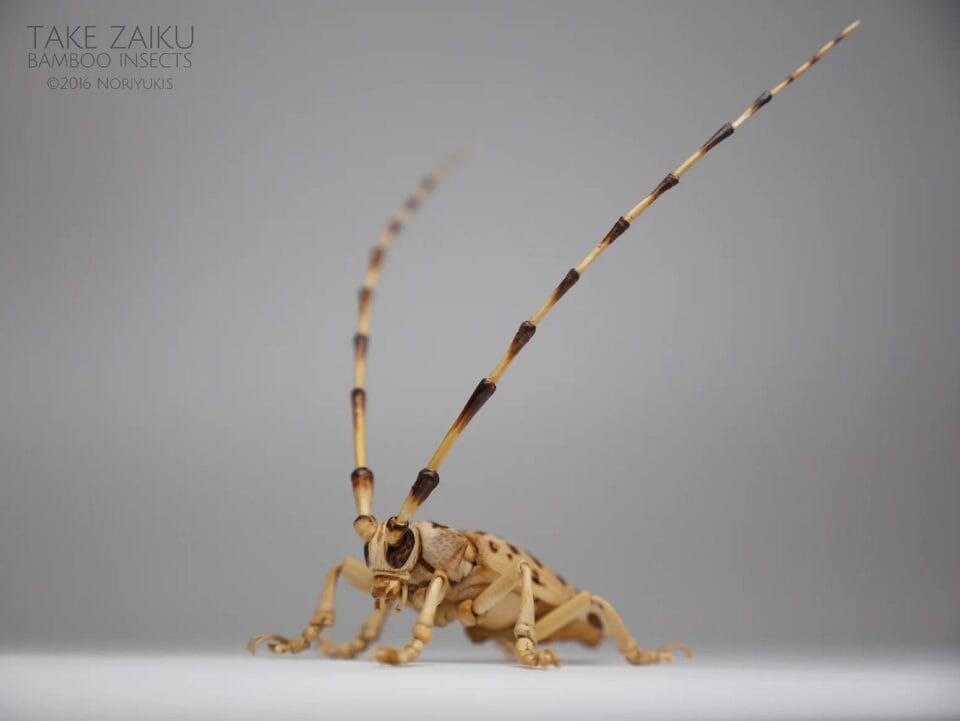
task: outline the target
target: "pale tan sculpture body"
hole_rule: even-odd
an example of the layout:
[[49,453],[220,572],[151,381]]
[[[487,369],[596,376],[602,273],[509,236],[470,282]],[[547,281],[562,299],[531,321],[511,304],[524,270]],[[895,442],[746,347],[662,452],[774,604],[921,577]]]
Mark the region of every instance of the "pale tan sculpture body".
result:
[[[495,640],[526,666],[543,667],[560,664],[555,652],[538,644],[571,639],[591,646],[611,637],[627,661],[638,665],[671,661],[676,650],[692,655],[686,645],[672,642],[651,650],[640,647],[612,606],[598,595],[576,588],[538,558],[502,538],[480,531],[459,531],[436,522],[410,520],[439,482],[439,467],[467,425],[495,391],[504,372],[535,333],[541,321],[590,266],[658,198],[673,187],[703,157],[823,57],[860,24],[856,20],[786,78],[762,94],[731,123],[725,124],[635,206],[617,220],[613,227],[576,267],[570,270],[535,313],[522,323],[495,368],[478,384],[424,469],[420,472],[398,514],[380,523],[372,516],[373,473],[366,466],[365,414],[366,408],[365,371],[373,293],[387,249],[413,213],[457,159],[457,155],[426,177],[391,221],[372,250],[369,265],[360,293],[358,330],[354,338],[355,363],[354,388],[352,392],[355,468],[351,477],[358,516],[352,525],[364,543],[365,562],[348,557],[328,574],[316,611],[301,635],[291,638],[275,635],[254,636],[247,646],[252,654],[264,642],[274,654],[299,653],[317,643],[322,654],[338,658],[353,658],[378,638],[391,608],[409,607],[419,612],[410,642],[400,648],[379,647],[372,656],[382,663],[401,664],[416,660],[433,636],[433,628],[459,620],[473,641]],[[341,574],[357,589],[374,596],[374,609],[353,641],[336,644],[322,633],[334,624],[336,583]]]
[[[367,549],[367,563],[348,557],[329,574],[314,616],[301,636],[291,639],[275,636],[258,636],[250,641],[251,652],[264,640],[275,653],[298,653],[320,638],[320,651],[331,657],[350,658],[364,651],[378,636],[392,607],[410,606],[419,612],[411,642],[400,648],[381,647],[374,652],[375,659],[388,663],[405,663],[416,659],[433,636],[433,627],[459,620],[476,643],[492,639],[516,656],[521,663],[532,666],[560,665],[553,650],[538,648],[537,641],[574,640],[594,647],[605,635],[613,638],[626,658],[633,663],[653,663],[671,659],[673,649],[690,650],[681,644],[666,645],[651,651],[638,646],[611,605],[599,596],[577,589],[539,559],[502,538],[480,531],[459,531],[427,520],[408,525],[409,555],[401,567],[395,569],[387,555],[389,530],[386,522],[377,524]],[[333,624],[335,584],[342,573],[356,589],[373,594],[377,604],[354,641],[336,645],[320,633]]]

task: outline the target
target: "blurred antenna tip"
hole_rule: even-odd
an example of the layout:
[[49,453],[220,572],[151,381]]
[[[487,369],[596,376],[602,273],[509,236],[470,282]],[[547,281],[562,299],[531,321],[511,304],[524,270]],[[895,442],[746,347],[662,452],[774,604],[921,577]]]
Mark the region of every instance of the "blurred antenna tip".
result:
[[468,140],[459,144],[451,154],[451,160],[455,163],[461,163],[468,159],[474,152],[475,146],[473,141]]

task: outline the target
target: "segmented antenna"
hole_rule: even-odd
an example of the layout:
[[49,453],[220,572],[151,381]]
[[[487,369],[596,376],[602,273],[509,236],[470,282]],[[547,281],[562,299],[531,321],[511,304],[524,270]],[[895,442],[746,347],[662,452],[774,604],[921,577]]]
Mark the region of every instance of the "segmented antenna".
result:
[[511,363],[534,335],[540,322],[560,299],[577,283],[581,276],[600,255],[646,210],[664,193],[679,183],[680,179],[706,154],[729,136],[774,97],[821,59],[838,43],[859,26],[860,22],[855,21],[773,88],[760,94],[752,104],[731,123],[726,123],[680,165],[670,173],[645,197],[635,206],[619,218],[607,234],[578,265],[570,270],[534,314],[520,325],[504,354],[489,375],[482,379],[469,398],[424,469],[420,471],[394,522],[405,523],[414,515],[439,482],[438,470],[454,444],[471,420],[496,390],[496,385]]
[[407,198],[403,206],[390,220],[370,253],[367,271],[359,293],[359,306],[357,331],[353,338],[354,354],[354,386],[351,392],[351,400],[353,423],[355,469],[350,474],[358,515],[371,515],[374,478],[372,471],[366,466],[366,392],[365,388],[366,356],[368,347],[373,295],[387,251],[396,237],[404,228],[413,214],[439,183],[467,154],[466,148],[460,148],[447,158],[429,174],[424,177],[416,188]]

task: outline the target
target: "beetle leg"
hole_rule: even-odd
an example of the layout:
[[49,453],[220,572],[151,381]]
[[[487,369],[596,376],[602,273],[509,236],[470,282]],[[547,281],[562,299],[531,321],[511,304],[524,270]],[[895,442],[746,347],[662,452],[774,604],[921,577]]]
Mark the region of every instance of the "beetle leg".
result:
[[307,649],[320,635],[323,629],[333,625],[335,614],[334,594],[337,581],[342,572],[349,582],[359,590],[369,593],[372,586],[373,577],[366,565],[354,558],[348,557],[328,573],[318,605],[308,625],[298,637],[289,638],[274,634],[263,634],[252,637],[246,647],[252,655],[262,643],[266,643],[269,650],[276,654],[299,653]]
[[459,618],[468,629],[475,628],[483,621],[483,617],[519,586],[520,598],[520,606],[518,618],[514,628],[514,641],[498,638],[500,645],[515,656],[525,666],[539,666],[560,665],[556,653],[549,649],[536,651],[535,605],[532,584],[532,571],[526,560],[519,560],[510,573],[504,573],[497,578],[474,599],[461,602],[458,607]]
[[582,591],[539,618],[535,626],[535,633],[537,638],[546,639],[571,622],[578,618],[582,618],[590,604],[591,594],[587,591]]
[[394,665],[405,664],[415,660],[419,657],[425,645],[432,640],[434,622],[436,611],[443,597],[447,581],[445,575],[437,574],[431,581],[417,621],[412,630],[413,640],[400,648],[385,646],[378,647],[373,653],[373,659],[380,662]]
[[673,651],[682,651],[689,659],[693,655],[692,650],[684,643],[666,643],[653,650],[641,648],[627,628],[619,615],[609,603],[598,596],[593,595],[590,602],[599,609],[607,629],[616,641],[620,651],[628,662],[633,664],[644,665],[674,661]]
[[535,623],[535,609],[531,568],[525,561],[521,561],[519,568],[521,573],[520,606],[517,622],[514,627],[515,646],[517,659],[524,665],[531,667],[539,667],[560,666],[559,659],[554,651],[550,649],[537,650]]
[[458,609],[462,620],[472,618],[474,624],[516,588],[521,579],[521,561],[516,564],[511,572],[502,574],[492,582],[474,599],[462,601]]
[[352,641],[337,644],[326,635],[321,635],[319,639],[321,644],[321,653],[326,656],[332,658],[351,659],[366,650],[370,644],[378,639],[391,609],[390,605],[383,605],[379,608],[375,607],[361,627],[357,635]]

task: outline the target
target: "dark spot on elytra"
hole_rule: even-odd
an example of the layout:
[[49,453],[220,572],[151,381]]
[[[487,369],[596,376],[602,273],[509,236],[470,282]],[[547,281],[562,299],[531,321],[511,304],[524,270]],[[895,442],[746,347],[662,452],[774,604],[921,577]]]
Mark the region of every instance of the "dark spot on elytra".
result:
[[587,616],[587,620],[589,624],[595,628],[602,630],[603,626],[602,622],[600,618],[596,613],[590,612]]
[[514,545],[512,544],[508,544],[508,546],[513,553],[516,554],[520,554],[520,550]]
[[449,528],[449,526],[433,521],[431,521],[431,526],[435,529],[445,529]]
[[512,561],[514,558],[514,554],[508,552],[507,555],[507,557],[508,561]]
[[557,575],[556,573],[557,578],[560,582],[560,583],[564,585],[568,585],[568,584],[564,577],[558,573]]
[[543,564],[542,563],[535,555],[531,554],[528,553],[529,556],[539,568],[543,568]]
[[499,545],[492,540],[489,540],[488,543],[489,547],[492,552],[497,553],[499,550]]
[[539,574],[537,570],[532,570],[532,575],[531,573],[532,580],[534,584],[542,586],[544,585],[540,578]]

